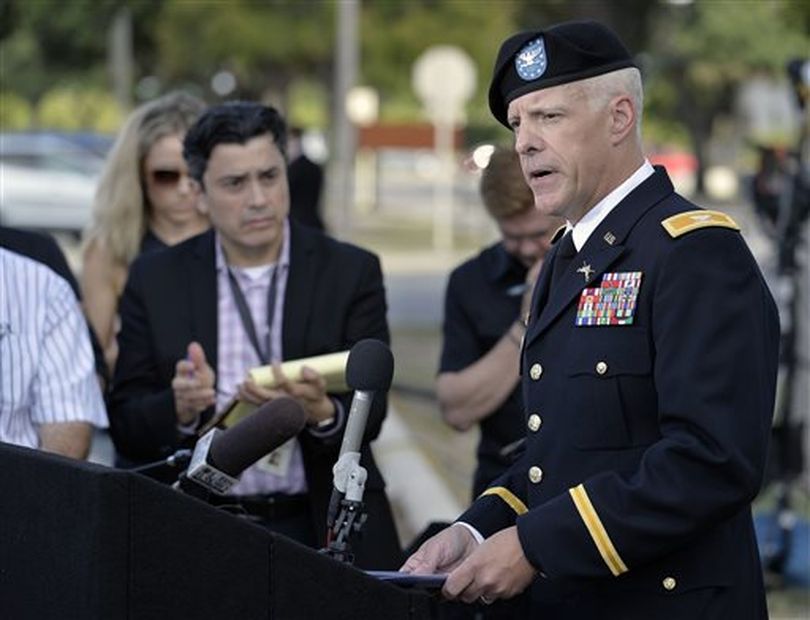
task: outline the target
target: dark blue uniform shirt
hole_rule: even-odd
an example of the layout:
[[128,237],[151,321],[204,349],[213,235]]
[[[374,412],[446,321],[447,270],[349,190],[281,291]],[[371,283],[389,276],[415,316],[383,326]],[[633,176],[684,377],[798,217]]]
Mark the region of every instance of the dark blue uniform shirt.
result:
[[[503,248],[502,242],[484,249],[479,255],[458,266],[451,274],[446,288],[443,330],[443,344],[439,372],[457,372],[473,364],[493,348],[519,316],[527,268]],[[501,454],[501,450],[520,439],[524,433],[521,387],[517,386],[504,403],[480,422],[480,439],[477,451],[477,464],[473,484],[473,497],[477,497],[489,483],[504,472],[513,461],[509,456]]]

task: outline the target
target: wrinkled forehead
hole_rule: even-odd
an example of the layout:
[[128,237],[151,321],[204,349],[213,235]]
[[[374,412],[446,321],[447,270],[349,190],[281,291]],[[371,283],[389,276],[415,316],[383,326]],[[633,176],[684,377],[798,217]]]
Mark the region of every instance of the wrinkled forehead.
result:
[[584,80],[532,91],[512,99],[507,105],[507,118],[518,117],[523,113],[542,112],[555,110],[560,111],[585,103],[587,99],[587,87]]

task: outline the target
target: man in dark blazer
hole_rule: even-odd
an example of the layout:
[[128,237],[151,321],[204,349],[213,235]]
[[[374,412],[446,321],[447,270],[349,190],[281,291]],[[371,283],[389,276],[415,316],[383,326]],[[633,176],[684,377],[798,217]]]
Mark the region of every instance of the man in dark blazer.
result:
[[515,132],[515,146],[539,211],[565,217],[569,230],[556,243],[540,273],[520,356],[527,429],[523,457],[494,482],[449,529],[425,543],[404,565],[411,572],[450,572],[443,591],[448,597],[489,602],[530,588],[533,617],[650,619],[768,617],[750,506],[761,485],[774,400],[779,328],[775,304],[735,222],[725,214],[701,209],[676,194],[664,169],[654,169],[642,154],[640,132],[642,97],[640,74],[616,34],[596,22],[572,22],[513,36],[502,45],[489,92],[494,117]]
[[[164,458],[179,447],[193,443],[197,429],[234,396],[257,403],[281,396],[294,396],[307,412],[308,425],[296,438],[281,471],[262,461],[247,469],[227,501],[260,518],[265,525],[315,547],[324,544],[327,506],[332,487],[332,467],[337,459],[352,394],[327,394],[324,379],[311,368],[301,378],[287,377],[281,388],[268,389],[244,378],[249,367],[345,350],[364,337],[389,342],[385,294],[379,260],[371,253],[290,221],[285,160],[285,123],[275,109],[241,101],[211,108],[187,134],[183,151],[200,189],[200,206],[211,218],[213,229],[161,253],[139,258],[132,266],[120,307],[122,327],[119,337],[120,350],[110,403],[111,426],[117,450],[126,459],[138,463]],[[369,516],[359,543],[354,546],[358,564],[368,568],[395,566],[400,552],[382,477],[368,447],[379,432],[387,409],[384,397],[374,398],[360,454],[368,475],[364,498]],[[248,315],[239,311],[240,297]]]
[[321,215],[321,198],[323,189],[324,175],[322,166],[310,159],[303,150],[301,128],[291,127],[288,148],[288,176],[290,192],[290,216],[293,220],[315,229],[324,231],[325,227]]

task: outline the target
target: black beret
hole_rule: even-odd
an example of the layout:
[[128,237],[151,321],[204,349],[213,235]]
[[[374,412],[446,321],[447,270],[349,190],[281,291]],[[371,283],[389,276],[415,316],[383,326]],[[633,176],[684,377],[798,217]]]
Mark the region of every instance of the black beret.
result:
[[615,33],[605,26],[595,21],[572,21],[559,24],[544,30],[526,31],[513,35],[502,44],[497,57],[489,90],[489,104],[491,112],[500,123],[508,128],[507,111],[510,102],[520,96],[533,91],[588,78],[624,68],[636,66],[629,52]]

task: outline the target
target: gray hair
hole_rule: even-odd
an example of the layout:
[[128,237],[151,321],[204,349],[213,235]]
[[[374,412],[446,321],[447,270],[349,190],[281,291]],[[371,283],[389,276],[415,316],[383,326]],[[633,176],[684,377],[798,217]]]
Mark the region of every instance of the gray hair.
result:
[[630,97],[636,112],[636,121],[635,126],[637,139],[641,141],[641,131],[643,111],[643,89],[640,71],[634,67],[629,67],[584,80],[578,83],[592,108],[596,109],[607,105],[613,98],[619,95],[626,95]]

